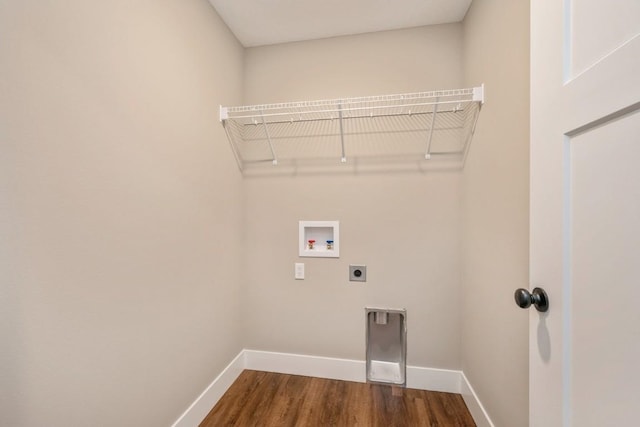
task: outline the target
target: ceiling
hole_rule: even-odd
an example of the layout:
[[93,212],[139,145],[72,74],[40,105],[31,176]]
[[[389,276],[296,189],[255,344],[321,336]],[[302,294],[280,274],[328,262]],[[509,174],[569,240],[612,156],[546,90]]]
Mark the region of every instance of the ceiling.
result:
[[472,0],[209,0],[218,13],[245,48],[249,47],[338,36],[456,22],[463,20]]

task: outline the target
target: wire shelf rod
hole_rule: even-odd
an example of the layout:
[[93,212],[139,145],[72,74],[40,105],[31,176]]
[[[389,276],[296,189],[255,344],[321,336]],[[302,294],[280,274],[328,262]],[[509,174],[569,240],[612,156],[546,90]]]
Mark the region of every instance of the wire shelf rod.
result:
[[[424,106],[451,104],[459,104],[462,102],[472,102],[470,101],[453,100],[451,101],[446,101],[422,103],[418,103],[397,105],[371,106],[363,107],[343,108],[342,110],[338,109],[317,110],[307,111],[289,112],[268,113],[264,114],[260,113],[256,114],[231,116],[226,120],[249,119],[255,119],[258,117],[264,118],[269,117],[286,116],[290,116],[294,114],[300,115],[305,114],[326,114],[337,113],[340,111],[345,112],[369,110],[373,110],[401,108]],[[400,115],[409,115],[409,113],[404,113]],[[418,113],[410,113],[414,115]],[[286,121],[292,121],[290,119]]]
[[308,101],[302,101],[282,103],[225,107],[229,113],[253,111],[262,111],[274,109],[296,108],[309,107],[319,107],[329,105],[363,103],[367,102],[372,103],[381,102],[400,101],[408,99],[425,98],[439,98],[459,96],[474,96],[474,88],[468,89],[449,90],[426,92],[419,92],[403,94],[385,95],[362,97]]
[[[415,116],[430,115],[434,113],[431,111],[424,112],[398,113],[383,114],[379,114],[372,117],[369,115],[349,116],[343,117],[343,120],[378,118],[391,118],[409,116]],[[298,123],[325,121],[332,121],[336,119],[332,117],[324,117],[322,118],[296,119],[294,120],[289,119],[287,120],[271,121],[267,123],[270,125]],[[460,114],[465,114],[466,109],[462,108],[443,110],[438,110],[439,114],[451,113]],[[252,123],[242,123],[241,126],[256,126],[256,123],[250,122]]]
[[[414,129],[397,131],[399,130],[373,131],[345,131],[343,136],[350,137],[360,135],[365,135],[406,134],[424,134],[429,129],[420,129]],[[315,137],[332,138],[340,136],[339,132],[331,132],[333,133],[328,133],[309,135],[303,137],[297,136],[298,137],[286,136],[271,136],[272,141],[278,141],[304,138],[305,139],[311,139]],[[460,126],[453,127],[449,126],[450,127],[438,127],[436,130],[440,132],[447,132],[461,130]],[[253,143],[266,141],[266,138],[262,137],[253,137],[249,138],[245,138],[243,141],[247,143]],[[431,152],[432,156],[437,153]]]

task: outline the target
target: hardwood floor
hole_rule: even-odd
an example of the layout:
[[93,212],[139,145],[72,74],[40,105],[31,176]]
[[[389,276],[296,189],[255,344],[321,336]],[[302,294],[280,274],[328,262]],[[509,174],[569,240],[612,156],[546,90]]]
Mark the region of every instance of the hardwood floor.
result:
[[238,378],[203,421],[199,427],[240,426],[371,426],[390,427],[394,426],[475,427],[474,422],[461,396],[456,394],[435,392],[380,385],[341,381],[257,371],[245,370]]

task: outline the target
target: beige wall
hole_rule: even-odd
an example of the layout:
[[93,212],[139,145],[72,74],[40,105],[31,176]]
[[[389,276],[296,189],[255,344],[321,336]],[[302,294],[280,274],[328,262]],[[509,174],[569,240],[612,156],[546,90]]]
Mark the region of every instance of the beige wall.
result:
[[15,1],[0,1],[0,171],[2,276],[0,294],[0,426],[158,426],[171,424],[242,348],[238,323],[240,254],[241,180],[216,115],[219,104],[241,102],[243,51],[206,0],[138,1]]
[[461,59],[460,54],[462,44],[460,24],[444,25],[374,33],[260,47],[247,49],[245,59],[245,103],[249,104],[376,95],[451,88],[460,84],[462,79]]
[[[246,343],[247,348],[357,359],[365,358],[364,306],[403,307],[408,311],[408,362],[415,365],[448,368],[460,368],[459,258],[460,172],[402,173],[347,173],[314,175],[254,177],[245,179],[246,294],[244,300]],[[462,80],[461,55],[461,25],[455,24],[247,49],[245,60],[245,103],[257,103],[395,93],[459,87]],[[298,258],[298,220],[340,220],[340,259]],[[348,281],[348,264],[367,264],[369,280],[363,284]],[[294,262],[305,262],[306,280],[294,280]]]
[[464,21],[464,69],[466,86],[485,82],[487,95],[463,176],[463,246],[462,367],[496,426],[520,427],[528,425],[528,314],[515,306],[512,294],[517,287],[528,287],[529,106],[529,6],[527,1],[475,0]]

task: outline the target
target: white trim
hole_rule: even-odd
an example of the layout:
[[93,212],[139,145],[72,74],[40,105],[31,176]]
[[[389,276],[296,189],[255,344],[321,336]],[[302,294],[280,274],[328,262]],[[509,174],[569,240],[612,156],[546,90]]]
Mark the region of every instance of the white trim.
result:
[[198,397],[189,407],[172,425],[172,427],[193,427],[198,426],[216,404],[218,401],[238,377],[245,368],[244,350],[242,350],[233,360],[212,382]]
[[359,382],[366,382],[366,365],[365,361],[314,356],[262,351],[252,350],[244,350],[246,363],[245,368],[248,369],[296,375],[310,376],[314,377]]
[[460,371],[431,368],[427,368],[414,366],[407,366],[407,387],[417,389],[461,394],[461,390],[462,372]]
[[461,372],[462,378],[460,395],[461,394],[477,426],[478,427],[495,427],[484,407],[478,398],[473,388],[466,377],[463,372]]
[[[249,350],[244,350],[246,364],[245,368],[248,369],[289,374],[358,382],[366,382],[366,362],[358,360],[333,358],[307,355]],[[461,393],[462,372],[458,371],[412,366],[407,366],[407,387],[419,389],[455,393]]]
[[[201,422],[244,369],[256,370],[356,382],[366,382],[366,362],[362,360],[345,359],[244,349],[236,357],[177,420],[171,427],[196,427]],[[494,427],[489,417],[463,372],[461,371],[411,366],[407,366],[407,387],[410,388],[461,394],[472,416],[478,427]]]

